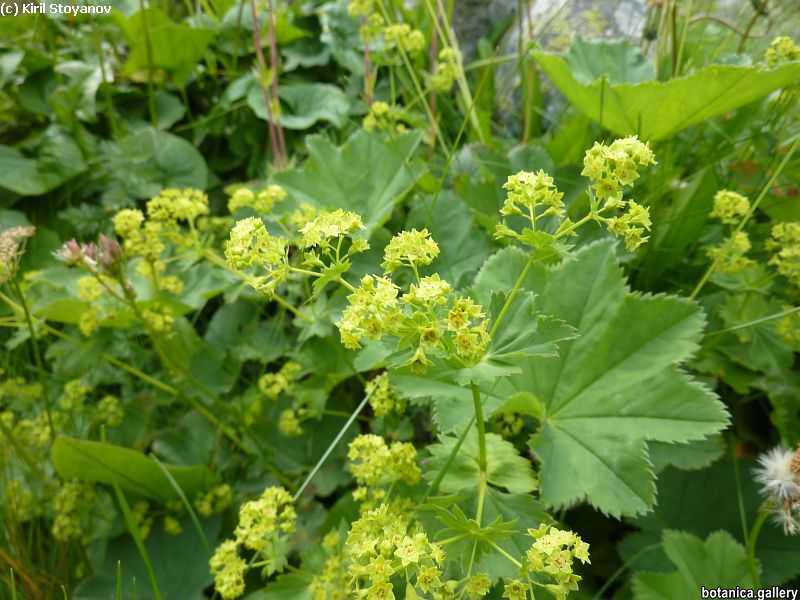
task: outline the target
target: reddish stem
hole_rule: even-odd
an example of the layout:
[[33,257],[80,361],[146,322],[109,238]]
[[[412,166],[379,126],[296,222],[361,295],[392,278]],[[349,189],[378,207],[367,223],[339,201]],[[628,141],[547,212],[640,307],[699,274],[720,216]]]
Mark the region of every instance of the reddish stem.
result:
[[[279,82],[280,60],[277,47],[276,27],[274,5],[273,0],[268,0],[269,10],[269,30],[270,52],[270,62],[273,70],[272,85],[272,90],[273,96],[277,102],[279,98]],[[283,127],[278,120],[276,124],[277,133],[283,161],[284,165],[287,163],[288,157]]]
[[[267,89],[259,78],[259,84],[261,87],[267,111],[270,142],[273,156],[277,166],[280,167],[284,166],[284,161],[282,151],[278,141],[276,124],[273,116],[272,109],[271,100]],[[255,50],[262,75],[266,72],[266,61],[261,43],[260,34],[260,30],[256,6],[256,0],[251,0],[252,27]]]

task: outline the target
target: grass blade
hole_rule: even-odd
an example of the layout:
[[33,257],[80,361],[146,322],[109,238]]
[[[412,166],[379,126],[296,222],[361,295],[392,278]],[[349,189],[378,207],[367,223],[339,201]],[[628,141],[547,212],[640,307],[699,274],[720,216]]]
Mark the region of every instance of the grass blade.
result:
[[150,454],[150,458],[156,463],[175,491],[178,495],[187,510],[206,551],[210,554],[211,550],[210,545],[206,537],[201,524],[191,504],[185,494],[183,490],[166,467],[160,462],[156,456]]
[[135,543],[146,568],[153,592],[155,600],[163,600],[153,568],[151,560],[141,537],[139,529],[131,513],[130,508],[124,495],[118,484],[114,482],[113,486],[119,504],[121,508],[126,525]]

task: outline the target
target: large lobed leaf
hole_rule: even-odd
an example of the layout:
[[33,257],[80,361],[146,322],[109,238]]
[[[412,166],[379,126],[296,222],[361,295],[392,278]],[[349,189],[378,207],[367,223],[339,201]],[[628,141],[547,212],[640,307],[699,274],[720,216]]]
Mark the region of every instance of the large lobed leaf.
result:
[[[541,498],[551,506],[566,506],[583,499],[612,516],[647,512],[655,502],[654,474],[648,457],[647,440],[680,443],[701,439],[726,427],[729,415],[713,394],[680,371],[677,365],[694,353],[705,321],[697,304],[675,297],[641,295],[628,291],[618,266],[613,243],[607,241],[589,245],[552,270],[533,268],[523,286],[537,293],[539,311],[566,322],[578,331],[577,339],[559,344],[559,355],[520,360],[521,373],[509,377],[493,388],[492,395],[506,399],[506,407],[538,418],[542,425],[530,443],[541,463]],[[523,264],[516,249],[505,249],[489,260],[476,280],[476,295],[486,296],[497,282],[514,281]]]
[[636,83],[616,83],[612,72],[593,72],[596,78],[589,83],[585,77],[576,76],[566,56],[537,50],[533,55],[546,74],[573,105],[586,115],[615,133],[622,135],[637,134],[645,140],[657,140],[666,138],[680,130],[745,105],[767,95],[773,91],[800,81],[800,62],[789,63],[775,68],[766,68],[761,66],[709,65],[689,75],[662,82],[653,80]]
[[339,147],[335,147],[329,139],[320,135],[308,136],[306,143],[310,155],[303,167],[282,172],[275,176],[275,182],[283,186],[297,199],[325,209],[343,209],[355,212],[362,216],[368,235],[388,219],[397,200],[410,190],[420,174],[419,170],[407,163],[421,140],[420,132],[411,132],[389,139],[360,130]]

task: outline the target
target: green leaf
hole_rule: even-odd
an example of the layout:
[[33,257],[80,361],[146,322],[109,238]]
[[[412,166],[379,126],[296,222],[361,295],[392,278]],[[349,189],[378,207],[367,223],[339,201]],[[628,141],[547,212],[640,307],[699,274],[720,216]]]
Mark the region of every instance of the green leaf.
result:
[[0,180],[0,188],[4,188],[23,196],[37,196],[49,192],[84,171],[86,167],[81,151],[71,137],[58,127],[50,126],[43,134],[37,148],[37,155],[28,158],[18,150],[9,146],[0,145],[0,172],[3,176]]
[[[299,130],[307,129],[319,122],[328,122],[338,128],[344,127],[350,108],[350,100],[340,88],[329,84],[317,83],[296,83],[280,86],[279,95],[286,107],[281,110],[280,122],[285,128]],[[257,116],[264,120],[268,120],[269,116],[264,101],[263,90],[257,85],[252,85],[247,96],[248,104]]]
[[[176,599],[199,600],[204,597],[203,591],[213,581],[207,564],[211,554],[205,550],[195,529],[187,517],[182,523],[182,533],[176,536],[167,534],[159,522],[154,527],[144,544],[153,566],[153,570],[164,600]],[[117,564],[121,567],[121,585],[123,592],[120,598],[124,600],[149,600],[153,598],[144,564],[132,539],[128,535],[111,540],[105,550],[102,563],[98,565],[95,573],[80,583],[70,597],[76,600],[106,600],[115,597]],[[204,534],[209,539],[216,539],[220,528],[219,518],[203,521]],[[182,560],[174,560],[177,555]]]
[[698,243],[713,206],[713,197],[719,186],[713,169],[703,168],[692,176],[687,182],[673,193],[651,206],[653,228],[650,239],[645,247],[644,263],[640,271],[641,283],[650,290],[662,281],[664,272],[681,264],[687,253]]
[[369,235],[388,219],[397,201],[409,191],[421,173],[418,167],[407,164],[422,138],[420,132],[411,132],[389,139],[359,129],[342,147],[335,147],[328,138],[319,135],[309,136],[306,140],[309,156],[303,167],[278,173],[274,178],[275,182],[285,187],[296,199],[324,209],[340,208],[358,213],[362,218]]
[[124,16],[120,11],[114,11],[114,16],[121,28],[130,46],[130,52],[124,67],[126,73],[147,72],[150,64],[156,69],[162,69],[173,73],[179,82],[183,82],[200,61],[216,34],[213,29],[203,28],[172,22],[164,12],[156,8],[149,8],[143,11],[139,11],[129,17]]
[[[727,333],[719,343],[718,349],[734,361],[750,369],[762,371],[767,374],[782,376],[790,371],[794,362],[794,352],[786,343],[776,329],[776,320],[769,320]],[[777,298],[767,298],[760,293],[727,294],[723,303],[717,311],[727,329],[749,323],[780,313],[785,309],[785,304]]]
[[606,41],[607,40],[585,40],[577,37],[573,42],[568,52],[564,53],[564,58],[574,78],[582,84],[590,84],[605,75],[609,83],[615,84],[624,83],[638,83],[656,78],[655,66],[641,53],[638,47],[632,45],[627,39]]
[[[613,243],[606,241],[587,246],[546,274],[538,273],[527,281],[536,282],[540,311],[562,320],[577,329],[578,339],[560,344],[558,357],[521,361],[522,374],[513,375],[496,385],[493,394],[513,400],[516,410],[541,418],[542,425],[530,443],[541,463],[541,499],[551,506],[564,506],[583,499],[609,515],[636,514],[647,511],[655,501],[654,476],[647,455],[647,440],[686,444],[722,430],[728,422],[727,411],[713,394],[680,371],[677,364],[694,354],[705,321],[697,304],[679,298],[666,296],[646,296],[628,292],[617,262]],[[516,274],[507,270],[521,266],[513,251],[502,251],[489,260],[476,281],[476,295],[486,296],[488,282],[516,279]],[[526,408],[524,392],[533,400]]]
[[202,156],[192,144],[182,138],[164,131],[146,127],[121,139],[115,144],[110,144],[106,147],[110,172],[126,194],[139,198],[147,198],[157,195],[163,188],[174,187],[189,187],[205,189],[208,183],[208,169]]
[[[541,313],[536,304],[534,293],[524,292],[517,295],[508,307],[485,355],[477,365],[455,371],[455,382],[465,385],[481,382],[493,383],[494,378],[520,372],[519,362],[524,358],[557,356],[560,343],[575,337],[575,330],[564,322]],[[497,292],[493,295],[491,303],[491,324],[497,321],[509,295]]]
[[660,442],[650,442],[648,446],[651,460],[655,472],[659,473],[669,465],[685,470],[693,470],[705,468],[720,458],[725,450],[725,444],[721,435],[714,435],[707,438],[685,444],[678,445]]
[[[513,493],[527,493],[537,488],[537,482],[530,461],[519,455],[513,444],[502,439],[498,434],[486,433],[487,479],[491,485],[504,488]],[[440,489],[444,492],[456,492],[466,489],[476,490],[480,480],[480,472],[478,466],[478,443],[477,430],[473,427],[466,437],[454,461],[441,482]],[[457,436],[446,435],[441,438],[440,443],[430,446],[431,459],[426,463],[425,477],[431,480],[435,478],[448,459],[457,441]]]
[[697,599],[701,598],[701,586],[707,588],[735,588],[739,587],[752,588],[754,584],[749,573],[745,549],[728,532],[720,531],[711,534],[705,541],[693,535],[679,531],[666,530],[663,534],[663,547],[666,554],[678,570],[668,574],[654,573],[640,573],[635,576],[633,582],[634,597],[638,600],[671,600],[675,598]]
[[800,63],[789,63],[772,69],[761,66],[717,65],[707,66],[689,75],[664,82],[652,81],[637,83],[610,83],[608,77],[597,78],[591,82],[585,82],[575,75],[566,57],[537,50],[533,55],[546,74],[575,107],[592,119],[619,135],[637,134],[646,141],[663,139],[689,126],[723,114],[766,96],[773,91],[793,84],[800,80]]
[[[622,558],[629,558],[634,548],[639,545],[637,540],[650,539],[666,529],[681,529],[702,537],[721,529],[731,531],[743,544],[741,519],[737,499],[741,493],[747,523],[751,525],[763,500],[758,486],[752,475],[755,465],[754,461],[741,461],[739,465],[741,488],[737,483],[734,466],[729,460],[717,462],[705,469],[688,471],[669,467],[659,474],[658,485],[659,501],[653,512],[635,520],[634,524],[640,527],[643,531],[628,536],[621,545]],[[768,521],[763,528],[757,544],[756,555],[762,563],[762,584],[767,585],[779,585],[800,574],[800,548],[795,537],[785,535],[779,527]]]
[[[56,65],[55,71],[67,78],[68,82],[58,93],[71,95],[73,100],[75,113],[78,118],[85,121],[94,121],[96,116],[96,95],[100,85],[103,81],[103,73],[100,64],[91,64],[80,61],[65,61]],[[109,78],[113,80],[113,73],[108,73]]]
[[[118,483],[123,490],[149,498],[164,502],[178,497],[158,465],[137,451],[105,443],[76,439],[60,435],[52,446],[51,455],[55,469],[62,478],[111,484]],[[168,465],[167,469],[188,497],[192,497],[199,492],[208,488],[211,482],[211,474],[205,466],[193,466],[189,467]]]

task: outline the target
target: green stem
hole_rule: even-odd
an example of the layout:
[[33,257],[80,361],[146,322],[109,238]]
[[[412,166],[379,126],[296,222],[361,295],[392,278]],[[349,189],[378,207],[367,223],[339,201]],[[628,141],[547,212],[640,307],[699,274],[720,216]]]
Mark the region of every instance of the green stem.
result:
[[518,293],[527,274],[534,262],[534,255],[531,254],[523,269],[515,282],[513,287],[493,324],[489,334],[490,338],[493,337],[506,315],[513,301]]
[[488,483],[488,476],[487,474],[488,466],[486,446],[486,436],[484,415],[482,407],[482,403],[478,386],[473,382],[471,385],[473,400],[475,418],[478,434],[478,447],[479,453],[478,457],[479,477],[479,481],[478,500],[475,519],[479,526],[482,520],[485,499]]
[[364,408],[368,402],[372,392],[366,394],[362,401],[351,415],[337,435],[328,447],[304,481],[293,496],[293,502],[296,502],[314,477],[327,460],[342,438]]
[[15,278],[11,278],[9,282],[19,299],[21,308],[25,318],[31,340],[31,344],[33,353],[37,368],[43,372],[43,363],[34,326],[32,321],[31,314],[27,305],[23,292]]
[[[21,308],[24,315],[30,338],[33,354],[36,365],[41,377],[44,373],[44,366],[32,317],[25,298],[24,294],[15,277],[11,277],[9,284],[18,296]],[[45,394],[45,414],[47,419],[51,442],[54,442],[56,433],[54,422],[52,416],[52,406],[51,399],[49,394]]]
[[489,541],[490,545],[499,553],[511,562],[518,568],[522,569],[522,563],[516,559],[506,551],[499,546],[499,545],[492,541]]
[[[202,249],[203,256],[210,262],[232,274],[243,281],[247,282],[247,275],[237,270],[230,268],[225,260],[220,257],[210,249]],[[281,297],[276,293],[269,298],[277,303],[277,304],[297,317],[309,323],[313,323],[313,319],[292,305]],[[312,274],[318,276],[320,275],[310,271],[304,274]],[[302,269],[291,268],[292,270],[303,271]]]
[[465,427],[458,439],[446,462],[437,474],[435,480],[430,484],[422,501],[424,503],[430,496],[435,495],[438,491],[439,486],[447,472],[451,467],[475,420],[474,414]]
[[757,564],[756,553],[757,542],[764,524],[769,516],[769,512],[762,507],[751,528],[747,545],[747,554],[748,566],[752,580],[752,585],[757,589],[761,586],[760,578],[760,571]]
[[[732,234],[740,232],[751,218],[766,195],[791,159],[800,144],[800,137],[797,137],[792,144],[786,154],[763,187],[747,213],[742,219]],[[717,257],[708,268],[688,298],[695,299],[713,273],[719,261],[719,257]]]
[[747,328],[766,322],[785,317],[800,311],[800,306],[787,309],[787,310],[744,323],[723,329],[711,332],[706,335],[707,338],[722,334]]

